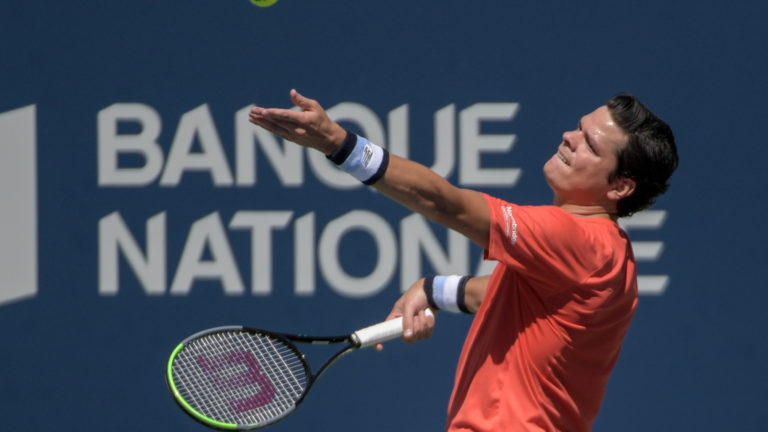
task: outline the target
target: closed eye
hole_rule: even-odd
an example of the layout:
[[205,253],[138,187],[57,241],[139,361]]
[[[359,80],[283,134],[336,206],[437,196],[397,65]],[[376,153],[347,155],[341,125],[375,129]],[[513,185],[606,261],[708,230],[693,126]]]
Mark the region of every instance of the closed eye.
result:
[[[593,143],[591,138],[588,133],[584,133],[585,140],[589,149],[593,154],[598,155],[598,154]],[[580,119],[577,126],[579,131],[582,131],[582,124]]]

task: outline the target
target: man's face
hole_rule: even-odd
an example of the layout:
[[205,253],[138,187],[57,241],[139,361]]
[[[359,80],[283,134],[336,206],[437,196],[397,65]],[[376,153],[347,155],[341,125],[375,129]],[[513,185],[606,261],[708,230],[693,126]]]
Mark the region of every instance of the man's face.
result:
[[606,106],[602,106],[581,118],[576,129],[564,133],[557,151],[545,164],[543,170],[548,183],[555,193],[555,204],[602,205],[610,201],[607,194],[611,188],[608,179],[616,167],[618,152],[626,145],[628,138],[626,134],[613,120]]

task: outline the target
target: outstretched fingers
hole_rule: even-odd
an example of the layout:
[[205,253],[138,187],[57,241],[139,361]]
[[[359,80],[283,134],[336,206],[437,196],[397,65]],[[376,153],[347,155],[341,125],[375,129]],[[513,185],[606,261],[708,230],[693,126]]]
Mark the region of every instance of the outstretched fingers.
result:
[[249,121],[254,124],[261,127],[270,132],[287,139],[291,139],[291,130],[283,124],[276,122],[269,118],[263,115],[263,110],[254,107],[249,114]]
[[288,109],[252,107],[248,117],[251,119],[259,117],[265,118],[276,124],[280,124],[283,128],[290,129],[305,124],[308,120],[305,116],[305,112],[296,111]]

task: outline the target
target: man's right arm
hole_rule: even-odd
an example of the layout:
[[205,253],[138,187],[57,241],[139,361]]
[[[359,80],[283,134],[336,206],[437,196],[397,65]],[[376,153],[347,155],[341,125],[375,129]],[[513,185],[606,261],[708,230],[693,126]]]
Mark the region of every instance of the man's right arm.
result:
[[[430,305],[424,288],[425,278],[420,278],[397,300],[386,319],[388,320],[402,316],[404,332],[403,339],[406,343],[412,343],[418,340],[430,338],[435,324],[435,319],[426,317],[423,311]],[[485,297],[490,276],[470,277],[465,286],[464,302],[468,311],[472,314],[476,313]],[[381,350],[382,346],[378,344],[377,349]]]
[[468,280],[465,289],[465,295],[464,300],[466,308],[473,314],[477,312],[485,296],[490,278],[490,276],[483,276],[479,277],[473,277]]

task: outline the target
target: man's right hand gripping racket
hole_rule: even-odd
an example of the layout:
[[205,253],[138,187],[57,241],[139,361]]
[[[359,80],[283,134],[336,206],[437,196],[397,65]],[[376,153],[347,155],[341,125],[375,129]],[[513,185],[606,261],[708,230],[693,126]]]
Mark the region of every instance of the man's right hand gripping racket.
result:
[[[328,367],[342,356],[354,350],[370,346],[402,336],[402,317],[364,328],[345,336],[319,337],[285,334],[238,326],[217,327],[199,332],[182,341],[173,351],[167,364],[166,379],[170,391],[178,405],[194,419],[209,427],[225,430],[250,430],[265,427],[281,420],[293,412],[304,399],[310,388]],[[296,342],[315,344],[344,344],[343,348],[327,360],[317,372],[313,373],[305,355],[295,346]],[[432,317],[432,312],[427,308],[426,314]]]

